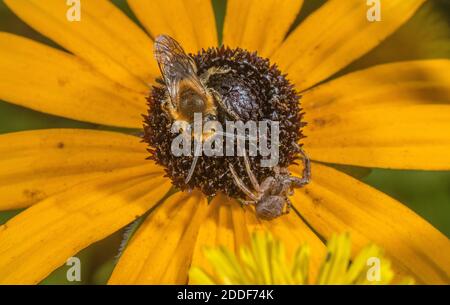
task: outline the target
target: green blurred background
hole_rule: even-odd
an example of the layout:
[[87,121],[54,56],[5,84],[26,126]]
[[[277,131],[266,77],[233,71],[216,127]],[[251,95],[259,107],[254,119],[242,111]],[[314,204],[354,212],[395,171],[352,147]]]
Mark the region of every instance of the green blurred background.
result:
[[[429,0],[412,19],[378,47],[337,75],[376,64],[402,60],[433,58],[450,58],[450,0]],[[450,237],[450,172],[403,171],[393,170],[368,169],[346,166],[335,166],[401,201],[431,223],[442,232]],[[33,111],[0,101],[0,133],[5,133],[24,130],[50,128],[74,128],[111,129],[102,126],[70,120]],[[82,251],[77,255],[82,261],[82,281],[75,284],[100,284],[105,283],[113,268],[123,234],[122,229],[108,238],[93,245]],[[57,46],[19,20],[14,14],[10,12],[1,0],[0,5],[0,31],[11,32],[34,39],[53,46]],[[73,284],[66,281],[67,266],[63,266],[46,279],[42,284]],[[304,8],[299,14],[295,24],[299,23],[309,14],[325,2],[321,0],[305,0]],[[226,5],[226,0],[213,0],[219,34],[222,29]],[[115,4],[136,21],[128,7],[125,0],[113,0]],[[5,222],[21,211],[0,212],[0,224]]]

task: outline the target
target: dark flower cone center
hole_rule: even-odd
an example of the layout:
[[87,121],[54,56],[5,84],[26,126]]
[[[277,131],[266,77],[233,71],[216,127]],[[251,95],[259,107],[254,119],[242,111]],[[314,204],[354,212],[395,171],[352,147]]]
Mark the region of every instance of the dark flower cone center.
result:
[[[245,50],[222,47],[205,50],[191,56],[196,63],[198,76],[202,75],[215,66],[224,72],[211,75],[206,83],[207,87],[215,90],[221,97],[224,104],[244,122],[269,120],[279,122],[280,131],[279,138],[279,159],[278,166],[287,167],[298,158],[299,148],[296,144],[302,137],[301,129],[304,125],[300,105],[300,97],[291,84],[275,65],[271,65],[269,61]],[[174,156],[171,150],[171,143],[177,135],[171,132],[173,120],[162,107],[167,95],[167,88],[162,84],[153,88],[148,99],[149,109],[144,121],[144,140],[149,146],[150,158],[165,168],[167,175],[176,187],[182,190],[197,188],[207,195],[214,195],[221,191],[232,197],[245,197],[236,185],[230,172],[228,164],[232,162],[238,174],[246,185],[251,185],[241,156],[209,156],[203,155],[199,157],[192,177],[186,185],[185,181],[194,159],[194,144],[191,156]],[[252,171],[260,182],[269,176],[273,175],[273,168],[260,166],[261,156],[249,156]],[[217,120],[225,127],[226,120],[232,120],[228,112],[224,111],[221,107],[217,107]]]

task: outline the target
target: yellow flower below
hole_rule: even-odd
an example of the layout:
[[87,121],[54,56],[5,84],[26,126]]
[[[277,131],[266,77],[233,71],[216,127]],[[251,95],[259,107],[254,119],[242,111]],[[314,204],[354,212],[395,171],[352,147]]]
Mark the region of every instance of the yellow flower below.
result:
[[[351,243],[349,234],[334,235],[327,244],[328,253],[321,266],[317,281],[312,281],[309,276],[310,247],[306,244],[299,246],[291,261],[287,260],[284,244],[267,233],[255,233],[252,237],[250,245],[241,247],[238,258],[227,247],[205,248],[204,254],[212,266],[212,274],[197,266],[192,267],[189,274],[191,284],[273,284],[277,285],[282,284],[387,284],[393,283],[394,275],[390,261],[383,255],[383,251],[378,247],[372,244],[362,249],[355,258],[351,261]],[[405,284],[414,284],[413,278],[406,278],[400,283]]]

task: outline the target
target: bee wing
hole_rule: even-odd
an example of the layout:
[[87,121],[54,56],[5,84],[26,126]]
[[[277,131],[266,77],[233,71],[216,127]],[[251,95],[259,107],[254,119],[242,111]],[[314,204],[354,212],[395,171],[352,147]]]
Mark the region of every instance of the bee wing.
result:
[[177,96],[180,82],[185,80],[199,89],[204,93],[204,89],[197,75],[197,68],[193,59],[187,55],[177,41],[166,35],[161,35],[156,38],[154,48],[154,55],[158,63],[162,75],[170,96],[171,100],[175,100]]

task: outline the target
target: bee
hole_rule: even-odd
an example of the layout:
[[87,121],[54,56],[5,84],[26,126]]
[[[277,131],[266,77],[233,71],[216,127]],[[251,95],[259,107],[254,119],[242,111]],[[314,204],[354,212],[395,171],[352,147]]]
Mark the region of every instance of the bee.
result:
[[266,220],[271,220],[289,212],[292,205],[289,196],[293,194],[293,187],[299,188],[309,183],[311,176],[311,169],[310,160],[302,149],[299,149],[304,167],[302,175],[302,178],[292,176],[287,168],[274,167],[274,176],[269,176],[260,184],[257,180],[251,169],[249,160],[245,151],[243,155],[246,171],[249,177],[254,190],[253,192],[246,186],[235,170],[233,164],[229,163],[229,169],[236,185],[250,200],[242,201],[244,205],[254,204],[257,217]]
[[[187,55],[179,43],[174,39],[167,35],[160,35],[156,37],[154,45],[154,56],[158,64],[164,84],[167,90],[167,97],[163,100],[162,108],[173,121],[184,121],[193,124],[194,118],[194,114],[201,113],[203,120],[202,124],[207,120],[216,120],[217,116],[216,102],[221,100],[220,95],[214,90],[206,85],[211,75],[219,73],[226,73],[226,71],[216,67],[211,68],[199,76],[197,67],[193,58]],[[186,185],[191,178],[194,172],[198,158],[197,154],[195,154],[191,167],[185,181]],[[201,142],[213,134],[203,134],[200,139],[196,138],[195,140]]]
[[202,113],[203,117],[212,116],[216,116],[216,109],[213,95],[206,85],[207,80],[206,75],[201,77],[197,74],[197,67],[192,57],[188,56],[184,51],[180,44],[174,39],[166,35],[160,35],[155,39],[154,50],[154,55],[157,62],[165,85],[167,89],[168,95],[163,104],[163,108],[170,116],[174,120],[180,120],[192,122],[195,113]]

